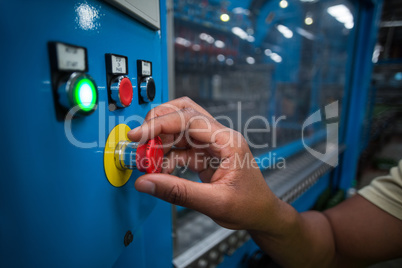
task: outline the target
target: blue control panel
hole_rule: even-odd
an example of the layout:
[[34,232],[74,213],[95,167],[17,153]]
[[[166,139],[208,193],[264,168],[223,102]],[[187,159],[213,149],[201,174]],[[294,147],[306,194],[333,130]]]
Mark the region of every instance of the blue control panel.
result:
[[[158,267],[171,265],[172,257],[171,232],[171,208],[169,204],[136,191],[134,185],[136,178],[144,173],[134,170],[126,183],[120,187],[113,186],[106,177],[104,166],[104,150],[109,133],[119,124],[127,125],[131,129],[141,124],[146,114],[152,107],[165,101],[168,95],[166,66],[165,1],[160,1],[161,29],[151,27],[111,4],[101,1],[90,0],[58,1],[44,0],[39,2],[35,1],[4,1],[0,3],[2,76],[2,127],[1,136],[3,156],[0,166],[1,171],[0,188],[0,267]],[[69,117],[69,111],[76,106],[79,113]]]

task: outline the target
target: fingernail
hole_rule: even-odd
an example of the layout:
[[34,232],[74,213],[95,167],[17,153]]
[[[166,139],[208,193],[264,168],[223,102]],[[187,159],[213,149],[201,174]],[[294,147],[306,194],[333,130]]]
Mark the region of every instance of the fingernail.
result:
[[149,181],[145,180],[141,182],[137,185],[137,190],[141,192],[147,193],[153,195],[155,194],[155,184]]
[[128,132],[129,134],[133,134],[137,132],[141,127],[142,126],[139,126],[133,129]]

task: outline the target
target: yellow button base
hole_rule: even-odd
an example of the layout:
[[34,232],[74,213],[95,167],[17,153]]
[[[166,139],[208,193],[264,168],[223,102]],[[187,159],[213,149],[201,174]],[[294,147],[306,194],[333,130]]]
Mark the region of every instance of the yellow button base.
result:
[[104,167],[106,176],[108,180],[112,185],[116,187],[120,187],[127,183],[133,171],[129,169],[125,170],[121,170],[116,167],[115,160],[115,148],[119,141],[124,141],[128,140],[127,133],[132,129],[124,124],[120,124],[113,128],[113,129],[110,133],[107,140],[105,147],[104,154]]

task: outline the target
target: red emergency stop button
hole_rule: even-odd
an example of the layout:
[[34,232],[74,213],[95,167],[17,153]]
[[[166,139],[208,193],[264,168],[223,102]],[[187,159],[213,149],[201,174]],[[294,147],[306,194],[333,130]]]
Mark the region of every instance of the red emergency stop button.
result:
[[111,91],[111,97],[115,103],[117,107],[123,108],[128,107],[131,103],[133,99],[133,89],[132,84],[129,78],[125,76],[118,76],[113,82],[110,87]]
[[159,173],[162,171],[163,151],[162,147],[162,143],[161,138],[157,137],[150,140],[145,144],[141,145],[137,148],[136,160],[137,170],[148,173]]
[[116,147],[115,152],[115,159],[117,168],[122,170],[129,169],[137,169],[142,172],[151,173],[160,173],[162,170],[163,155],[162,141],[158,136],[153,139],[149,139],[145,144],[140,144],[136,142],[124,141],[120,141]]
[[119,90],[120,100],[123,105],[127,107],[128,106],[131,104],[133,97],[133,89],[132,84],[129,78],[125,77],[121,80],[119,87]]

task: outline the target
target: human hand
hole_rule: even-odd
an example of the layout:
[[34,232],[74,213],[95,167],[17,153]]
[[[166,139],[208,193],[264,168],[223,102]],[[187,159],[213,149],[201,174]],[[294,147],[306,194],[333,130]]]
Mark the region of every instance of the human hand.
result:
[[[138,191],[147,193],[171,203],[196,210],[210,217],[221,226],[232,229],[261,230],[264,226],[278,203],[279,199],[273,194],[267,185],[253,157],[245,139],[241,134],[220,124],[206,111],[190,99],[185,97],[161,105],[153,109],[148,113],[142,126],[132,130],[128,134],[129,140],[142,142],[160,135],[165,146],[164,151],[166,155],[162,174],[146,174],[137,179],[135,186]],[[202,183],[195,182],[180,178],[169,174],[174,170],[175,166],[186,166],[199,174]]]

